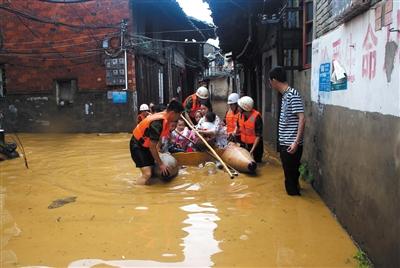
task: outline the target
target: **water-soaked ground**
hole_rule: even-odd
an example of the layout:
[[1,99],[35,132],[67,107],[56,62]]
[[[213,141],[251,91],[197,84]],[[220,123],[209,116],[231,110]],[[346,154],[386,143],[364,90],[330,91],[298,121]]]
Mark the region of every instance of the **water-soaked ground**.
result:
[[133,266],[176,267],[180,266],[201,267],[253,267],[289,266],[304,267],[352,267],[356,265],[353,259],[356,249],[348,235],[344,232],[314,191],[307,185],[303,184],[303,197],[289,197],[284,193],[282,167],[265,164],[260,170],[257,177],[240,176],[231,181],[223,170],[210,176],[204,171],[194,166],[182,171],[178,178],[168,184],[159,184],[151,186],[135,186],[134,181],[139,174],[130,157],[128,146],[130,134],[97,135],[93,134],[63,135],[25,134],[20,136],[25,147],[30,169],[26,169],[22,158],[0,162],[1,238],[1,267],[45,266],[58,267],[126,267]]

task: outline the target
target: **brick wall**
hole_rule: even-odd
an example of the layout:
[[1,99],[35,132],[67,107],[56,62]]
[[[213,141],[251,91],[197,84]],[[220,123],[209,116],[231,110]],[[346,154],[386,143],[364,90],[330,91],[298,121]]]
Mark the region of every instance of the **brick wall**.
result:
[[337,23],[333,20],[332,13],[331,5],[333,0],[318,0],[320,1],[315,1],[314,8],[315,9],[314,24],[315,38],[317,38],[336,27]]
[[[120,44],[120,23],[123,18],[128,20],[128,33],[132,28],[132,10],[128,0],[98,0],[79,3],[61,4],[50,3],[34,0],[0,0],[0,4],[9,10],[0,9],[0,25],[2,42],[0,42],[0,67],[4,68],[6,81],[6,98],[0,98],[0,113],[4,115],[3,126],[7,131],[40,132],[108,132],[131,131],[135,122],[136,90],[134,55],[128,54],[128,97],[126,103],[115,103],[110,97],[111,91],[125,87],[123,86],[106,86],[106,70],[104,61],[107,57],[102,47],[103,40],[107,37],[113,37],[110,41],[111,47],[118,49]],[[60,92],[57,96],[56,85],[58,80],[73,80],[72,100],[61,104]],[[43,21],[37,21],[16,15],[10,12],[22,12]],[[62,85],[69,82],[59,82],[58,87]]]
[[[119,34],[119,24],[122,19],[128,19],[128,24],[132,26],[132,18],[128,0],[101,0],[79,3],[61,4],[49,3],[32,0],[24,1],[3,1],[3,5],[10,9],[24,12],[44,20],[61,22],[85,27],[68,27],[56,24],[33,21],[0,9],[0,23],[3,34],[3,49],[0,55],[0,61],[5,67],[5,73],[7,81],[6,87],[8,93],[50,92],[54,87],[54,80],[65,79],[77,79],[78,90],[106,90],[104,59],[106,55],[101,49],[103,38]],[[134,88],[135,84],[133,60],[129,65],[128,72],[130,83],[128,88]],[[119,47],[119,37],[117,36],[112,41]],[[95,28],[111,24],[116,28]]]

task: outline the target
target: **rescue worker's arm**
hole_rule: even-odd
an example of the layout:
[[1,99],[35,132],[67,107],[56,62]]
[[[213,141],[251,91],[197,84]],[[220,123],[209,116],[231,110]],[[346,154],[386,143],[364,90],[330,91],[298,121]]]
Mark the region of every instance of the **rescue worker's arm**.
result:
[[154,159],[156,164],[159,166],[162,175],[168,175],[169,171],[167,166],[163,163],[159,156],[158,149],[158,145],[163,128],[163,120],[156,120],[151,123],[148,129],[148,138],[149,136],[151,142],[150,143],[149,149]]
[[263,124],[261,116],[257,116],[255,124],[255,132],[256,138],[250,151],[250,152],[252,155],[259,142],[261,142],[261,138],[263,133]]
[[184,117],[193,125],[194,125],[190,117],[190,112],[192,108],[193,102],[193,100],[190,96],[189,99],[188,99],[184,108],[185,109],[184,112]]
[[169,175],[169,171],[167,165],[164,164],[160,158],[157,147],[158,141],[155,141],[151,140],[150,144],[149,149],[155,161],[155,162],[159,167],[162,175],[167,176]]
[[303,136],[305,125],[305,118],[304,113],[298,113],[297,116],[299,117],[298,128],[298,129],[295,141],[289,146],[288,151],[290,154],[294,154],[297,150],[301,140]]

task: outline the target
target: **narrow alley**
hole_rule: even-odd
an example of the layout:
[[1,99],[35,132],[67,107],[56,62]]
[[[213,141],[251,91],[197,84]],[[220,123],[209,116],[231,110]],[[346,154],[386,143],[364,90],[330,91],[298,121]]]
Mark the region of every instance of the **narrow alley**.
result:
[[11,0],[0,0],[0,267],[396,267],[400,267],[400,2],[394,0]]

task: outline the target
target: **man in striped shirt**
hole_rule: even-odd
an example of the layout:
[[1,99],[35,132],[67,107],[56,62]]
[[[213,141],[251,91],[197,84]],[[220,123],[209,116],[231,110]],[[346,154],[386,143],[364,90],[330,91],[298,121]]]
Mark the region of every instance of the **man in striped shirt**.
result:
[[277,66],[270,71],[269,76],[269,80],[272,88],[280,92],[282,95],[281,109],[279,121],[279,133],[280,155],[285,177],[285,188],[288,195],[300,195],[299,178],[300,174],[299,171],[300,161],[303,149],[303,137],[305,122],[303,103],[300,95],[298,91],[288,85],[286,78],[286,73],[283,67]]

